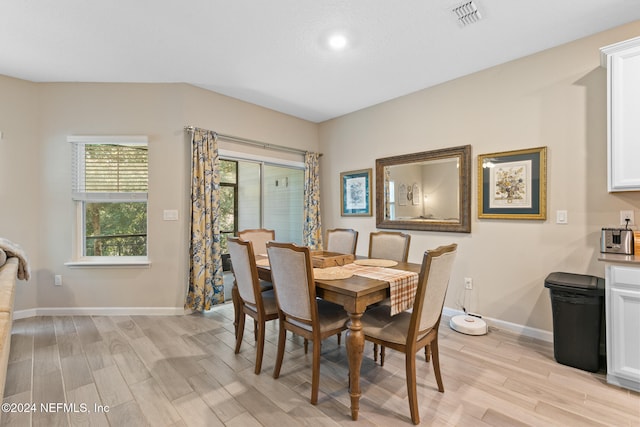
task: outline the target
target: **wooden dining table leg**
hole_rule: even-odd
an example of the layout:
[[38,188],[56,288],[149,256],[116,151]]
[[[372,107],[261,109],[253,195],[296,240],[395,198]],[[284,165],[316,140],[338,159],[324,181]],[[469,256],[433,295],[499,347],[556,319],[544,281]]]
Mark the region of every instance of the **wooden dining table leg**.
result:
[[346,333],[346,346],[348,358],[349,370],[349,377],[351,404],[351,414],[354,421],[358,419],[359,405],[359,401],[361,396],[360,383],[360,372],[362,361],[365,341],[362,329],[361,318],[364,313],[353,313],[349,312],[350,320],[349,328]]

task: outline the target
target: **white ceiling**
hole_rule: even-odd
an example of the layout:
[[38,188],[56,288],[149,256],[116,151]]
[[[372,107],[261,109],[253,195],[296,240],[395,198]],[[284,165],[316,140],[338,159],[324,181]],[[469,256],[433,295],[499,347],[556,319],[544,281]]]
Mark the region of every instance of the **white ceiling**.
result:
[[[462,28],[450,10],[464,1],[440,0],[21,0],[0,0],[0,74],[38,82],[184,82],[315,122],[323,121],[623,24],[640,19],[640,0],[474,0],[484,19]],[[346,50],[335,52],[327,47],[325,36],[339,30],[350,38]]]

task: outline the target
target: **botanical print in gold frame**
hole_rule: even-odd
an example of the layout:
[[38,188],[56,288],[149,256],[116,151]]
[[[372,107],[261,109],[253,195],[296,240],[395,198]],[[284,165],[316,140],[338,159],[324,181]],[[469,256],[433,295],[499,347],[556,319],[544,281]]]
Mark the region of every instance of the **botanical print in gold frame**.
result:
[[341,216],[372,216],[371,201],[371,182],[372,168],[340,173],[340,186]]
[[529,149],[478,155],[478,218],[511,219],[527,219],[546,220],[546,160],[547,146]]

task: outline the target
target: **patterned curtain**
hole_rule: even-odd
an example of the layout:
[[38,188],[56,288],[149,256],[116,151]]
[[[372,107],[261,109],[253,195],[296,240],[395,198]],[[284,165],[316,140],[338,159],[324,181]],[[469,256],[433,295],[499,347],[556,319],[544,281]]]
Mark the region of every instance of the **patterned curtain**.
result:
[[210,309],[212,304],[224,303],[223,273],[220,240],[219,212],[220,202],[220,182],[218,148],[215,133],[211,131],[196,129],[193,131],[192,146],[191,218],[190,263],[189,287],[185,307],[195,311],[201,311]]
[[322,231],[320,206],[319,154],[306,152],[305,155],[305,171],[304,194],[304,219],[303,244],[310,247],[313,250],[317,250],[322,249]]

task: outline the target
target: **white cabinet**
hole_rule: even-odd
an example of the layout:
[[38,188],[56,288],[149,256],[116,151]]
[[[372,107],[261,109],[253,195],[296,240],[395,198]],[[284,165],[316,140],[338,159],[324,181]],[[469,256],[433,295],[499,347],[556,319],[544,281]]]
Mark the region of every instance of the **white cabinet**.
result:
[[640,37],[632,39],[601,48],[601,65],[607,68],[608,146],[608,188],[609,192],[620,191],[640,191],[640,168],[639,164],[640,154],[640,93]]
[[606,287],[605,300],[606,322],[607,358],[607,382],[640,392],[640,267],[633,267],[620,264],[606,264]]

